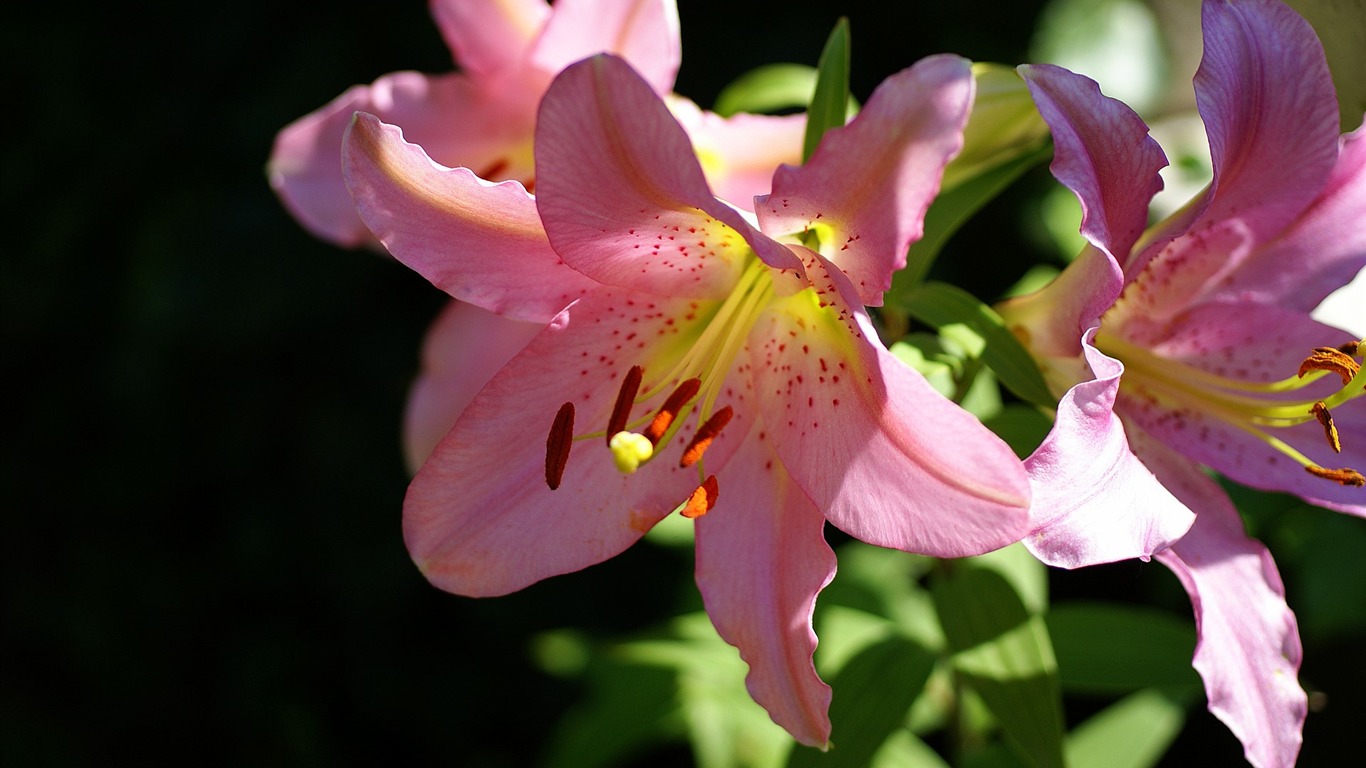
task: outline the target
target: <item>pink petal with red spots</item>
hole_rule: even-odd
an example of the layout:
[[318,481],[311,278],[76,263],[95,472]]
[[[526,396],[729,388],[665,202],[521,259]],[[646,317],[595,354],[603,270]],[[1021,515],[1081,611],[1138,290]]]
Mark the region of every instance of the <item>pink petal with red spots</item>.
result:
[[973,82],[968,61],[951,55],[930,56],[881,83],[857,118],[848,125],[827,132],[814,155],[802,166],[781,166],[773,178],[773,193],[755,203],[762,230],[773,236],[800,233],[811,227],[830,227],[831,242],[822,244],[820,251],[851,278],[864,305],[882,305],[882,295],[890,286],[893,272],[905,266],[907,247],[922,235],[924,214],[939,189],[945,165],[962,148],[962,133],[973,99]]
[[737,647],[750,669],[746,682],[750,694],[777,722],[803,744],[826,747],[831,729],[828,711],[832,691],[817,675],[812,659],[817,640],[811,623],[816,596],[835,576],[836,558],[823,537],[825,518],[787,474],[770,445],[754,428],[719,477],[718,506],[697,521],[697,581],[707,611],[722,638]]
[[881,345],[852,285],[837,268],[807,249],[807,269],[814,287],[775,301],[760,317],[750,336],[750,363],[763,425],[792,477],[835,525],[868,543],[947,558],[978,554],[1014,542],[1028,532],[1029,483],[1022,466],[1011,450],[972,416],[934,391],[922,377],[899,361]]
[[1215,297],[1227,300],[1247,300],[1307,311],[1312,310],[1330,293],[1348,283],[1366,267],[1366,193],[1366,127],[1341,138],[1341,153],[1323,191],[1301,216],[1276,238],[1260,245],[1230,277],[1218,285]]
[[791,251],[761,234],[737,211],[713,197],[686,134],[653,90],[623,61],[604,54],[571,66],[555,80],[542,103],[537,129],[537,204],[553,248],[571,267],[601,282],[667,296],[722,298],[730,292],[751,249],[770,265],[801,267]]
[[[1126,377],[1117,408],[1122,415],[1171,448],[1247,486],[1296,494],[1311,503],[1366,516],[1366,488],[1348,487],[1309,474],[1295,461],[1244,430],[1217,419],[1215,414],[1195,405],[1179,405],[1155,396],[1135,374]],[[1195,308],[1163,339],[1146,340],[1155,353],[1212,373],[1246,381],[1276,381],[1295,376],[1301,361],[1317,346],[1333,346],[1352,340],[1348,334],[1315,321],[1300,312],[1259,304],[1211,304]],[[1265,429],[1323,467],[1332,469],[1350,467],[1366,473],[1366,469],[1366,395],[1331,410],[1342,440],[1342,453],[1333,452],[1318,421],[1311,419],[1297,427]],[[1333,394],[1343,383],[1331,374],[1307,388],[1278,396],[1287,401],[1310,401]]]
[[345,158],[347,177],[359,214],[392,255],[454,297],[515,319],[545,322],[597,283],[567,267],[549,247],[532,197],[518,183],[489,184],[465,168],[447,169],[432,161],[419,146],[405,142],[399,128],[359,113],[347,135]]
[[[629,476],[617,471],[603,434],[574,442],[559,488],[550,490],[545,477],[546,439],[562,403],[575,404],[574,433],[581,435],[605,429],[624,374],[633,365],[643,365],[647,389],[675,362],[682,347],[661,341],[676,336],[677,320],[691,308],[685,299],[659,303],[606,288],[590,294],[564,311],[489,381],[470,403],[412,481],[404,506],[404,536],[411,555],[434,586],[459,594],[481,597],[508,593],[550,576],[584,568],[620,553],[690,495],[699,483],[697,469],[677,466],[682,446],[667,445],[656,458]],[[740,422],[736,432],[724,431],[706,457],[709,471],[717,473],[749,425]],[[664,399],[662,395],[632,413],[637,418]],[[682,433],[689,436],[697,427],[692,419]]]

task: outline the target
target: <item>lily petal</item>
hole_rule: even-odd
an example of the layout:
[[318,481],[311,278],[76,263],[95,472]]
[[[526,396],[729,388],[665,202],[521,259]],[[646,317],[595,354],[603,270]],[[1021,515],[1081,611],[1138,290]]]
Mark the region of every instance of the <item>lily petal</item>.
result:
[[505,173],[531,175],[531,164],[517,159],[524,154],[529,162],[529,148],[519,150],[512,138],[518,134],[517,124],[524,125],[521,136],[530,136],[535,102],[520,110],[490,99],[461,73],[434,77],[412,72],[398,72],[380,78],[369,86],[354,86],[323,107],[291,123],[277,135],[268,166],[269,182],[291,213],[314,235],[342,246],[353,247],[374,243],[374,238],[357,213],[344,179],[341,156],[343,137],[356,111],[378,115],[382,121],[403,125],[407,135],[440,160],[486,169],[501,166]]
[[774,169],[784,163],[800,163],[806,120],[805,115],[768,116],[741,113],[726,117],[702,110],[690,101],[676,96],[668,99],[668,108],[688,133],[715,195],[740,208],[752,211],[754,197],[770,192]]
[[[1133,268],[1126,263],[1131,250],[1146,227],[1149,201],[1163,187],[1158,171],[1168,163],[1158,144],[1147,133],[1147,126],[1126,104],[1102,95],[1094,81],[1053,65],[1030,65],[1018,67],[1054,137],[1054,157],[1050,169],[1055,177],[1076,194],[1083,208],[1081,235],[1110,257],[1129,275]],[[1119,285],[1112,290],[1090,296],[1095,317],[1117,299]]]
[[543,0],[431,0],[430,9],[443,37],[461,68],[480,77],[491,77],[518,68],[527,56],[535,39],[541,32],[551,14],[551,7]]
[[814,154],[804,166],[781,166],[773,177],[773,192],[755,203],[762,230],[769,233],[801,233],[810,229],[828,227],[831,241],[821,252],[844,271],[858,288],[863,305],[881,306],[883,293],[890,287],[893,272],[905,266],[907,247],[922,235],[925,212],[939,189],[944,167],[962,149],[964,129],[972,103],[974,85],[969,62],[953,55],[930,56],[887,79],[877,88],[862,111],[849,125],[828,131]]
[[1260,768],[1293,766],[1302,741],[1301,733],[1307,710],[1307,697],[1296,680],[1302,654],[1295,617],[1285,602],[1283,585],[1272,557],[1263,545],[1247,536],[1236,510],[1219,487],[1188,461],[1149,441],[1140,441],[1140,455],[1167,488],[1197,513],[1197,521],[1183,539],[1155,557],[1174,572],[1192,599],[1199,637],[1193,664],[1204,680],[1210,709],[1243,743],[1247,761]]
[[611,2],[596,0],[556,0],[553,14],[531,55],[532,63],[544,71],[553,74],[588,56],[604,52],[618,55],[629,61],[660,95],[672,90],[681,61],[681,37],[675,0],[615,0]]
[[536,130],[537,203],[553,248],[572,268],[601,282],[662,295],[719,298],[729,293],[751,248],[769,265],[800,269],[800,263],[788,248],[765,237],[737,211],[713,197],[687,136],[655,92],[621,59],[601,54],[569,67],[555,80],[543,100]]
[[[1062,358],[1079,358],[1082,353],[1082,338],[1088,329],[1094,326],[1108,306],[1101,297],[1117,297],[1122,290],[1123,276],[1113,257],[1093,245],[1088,245],[1065,270],[1041,290],[1003,302],[998,309],[1014,333],[1038,356]],[[1087,378],[1086,372],[1078,368],[1078,376],[1067,383]]]
[[[1299,312],[1268,304],[1204,304],[1189,311],[1164,339],[1140,340],[1162,357],[1215,374],[1250,381],[1273,381],[1295,376],[1299,363],[1315,347],[1330,346],[1352,340],[1349,334],[1320,323]],[[1343,486],[1307,473],[1298,463],[1243,429],[1228,424],[1194,407],[1174,408],[1141,389],[1139,378],[1130,376],[1120,397],[1120,410],[1147,433],[1193,460],[1247,486],[1296,494],[1310,503],[1366,516],[1366,488]],[[1312,419],[1296,427],[1276,430],[1277,436],[1320,465],[1328,468],[1351,467],[1366,472],[1366,397],[1358,397],[1331,411],[1344,440],[1340,454],[1330,448],[1320,425]],[[1336,376],[1329,376],[1312,387],[1285,394],[1288,402],[1326,397],[1342,384]]]
[[1204,55],[1195,77],[1196,100],[1209,137],[1214,174],[1203,219],[1207,221],[1242,220],[1260,243],[1273,237],[1319,195],[1338,157],[1339,119],[1336,94],[1321,46],[1313,29],[1303,18],[1282,3],[1263,0],[1244,2],[1205,2],[1202,7]]
[[[549,488],[545,476],[546,439],[562,402],[574,403],[577,434],[600,431],[607,425],[621,379],[629,367],[641,361],[626,351],[610,353],[628,332],[651,338],[673,332],[669,320],[683,312],[684,302],[647,313],[629,310],[630,295],[600,288],[562,312],[498,373],[474,398],[410,484],[404,507],[404,535],[410,554],[434,586],[469,597],[508,594],[546,577],[581,569],[619,554],[686,498],[697,485],[697,472],[666,460],[642,466],[649,479],[619,473],[601,437],[575,442],[557,491]],[[724,455],[707,453],[708,469],[720,472]],[[661,353],[656,369],[667,370],[677,358]]]
[[452,300],[428,329],[422,346],[420,371],[410,389],[403,421],[403,441],[405,457],[410,471],[415,473],[482,387],[542,329],[542,325],[514,320],[488,312],[470,304]]
[[1124,366],[1090,346],[1093,330],[1086,335],[1085,356],[1096,378],[1073,387],[1059,403],[1055,425],[1044,442],[1025,462],[1034,489],[1030,515],[1035,529],[1023,543],[1038,559],[1047,564],[1068,569],[1136,557],[1146,560],[1182,537],[1194,521],[1194,515],[1165,488],[1131,451],[1125,429],[1113,408]]
[[750,357],[758,406],[778,452],[791,475],[829,520],[846,532],[872,544],[942,557],[976,555],[1014,542],[1028,532],[1029,482],[1022,465],[1010,449],[971,415],[937,393],[920,375],[903,364],[882,346],[852,284],[838,268],[809,249],[799,249],[810,256],[805,267],[815,289],[775,301],[758,320],[750,336]]
[[812,661],[817,639],[811,623],[817,593],[832,581],[836,567],[835,556],[823,537],[824,517],[789,476],[766,438],[754,427],[721,476],[718,507],[697,521],[697,581],[708,613],[722,638],[737,647],[750,668],[746,683],[751,696],[770,713],[771,717],[803,744],[824,748],[828,743],[831,727],[828,711],[832,690],[818,677]]
[[381,123],[376,116],[357,114],[343,146],[347,177],[359,214],[392,255],[454,297],[511,318],[543,323],[597,284],[566,266],[551,249],[537,214],[535,201],[518,182],[495,184],[484,181],[466,168],[444,168],[429,158],[420,146],[406,142],[398,127]]
[[1267,304],[1308,311],[1313,309],[1330,293],[1351,281],[1366,265],[1366,228],[1360,225],[1366,218],[1366,127],[1341,138],[1338,159],[1325,187],[1318,197],[1293,224],[1246,259],[1241,268],[1220,285],[1214,299],[1244,298]]

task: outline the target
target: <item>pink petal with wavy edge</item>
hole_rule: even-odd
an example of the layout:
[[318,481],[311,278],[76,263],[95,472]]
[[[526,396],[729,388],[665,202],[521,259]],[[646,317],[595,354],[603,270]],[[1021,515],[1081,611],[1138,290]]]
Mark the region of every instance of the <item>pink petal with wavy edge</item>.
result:
[[719,198],[745,210],[753,210],[755,196],[769,193],[775,169],[782,163],[800,164],[806,121],[805,115],[776,116],[741,114],[725,117],[699,109],[695,104],[681,97],[671,97],[667,102],[671,112],[688,133],[711,187]]
[[573,268],[601,282],[662,295],[718,298],[728,295],[751,249],[771,265],[801,267],[792,251],[760,234],[739,212],[713,197],[685,132],[650,87],[622,60],[602,54],[569,67],[555,80],[542,103],[536,132],[537,204],[554,250]]
[[536,211],[534,199],[516,181],[492,185],[465,168],[447,169],[432,161],[419,146],[406,142],[399,128],[359,113],[346,139],[345,156],[347,178],[360,215],[391,254],[454,297],[515,319],[545,322],[597,283],[564,265],[549,246]]
[[[354,86],[323,107],[291,123],[277,135],[268,166],[269,182],[291,213],[314,235],[346,247],[374,244],[374,238],[356,213],[344,180],[341,157],[343,138],[354,112],[363,111],[403,125],[407,134],[438,158],[450,164],[466,164],[480,168],[500,165],[500,157],[513,157],[519,124],[524,127],[520,138],[529,146],[534,102],[527,104],[519,117],[516,109],[493,103],[462,75],[431,77],[413,72],[400,72],[384,76],[369,86]],[[501,162],[506,172],[530,175],[531,167],[526,163]],[[454,115],[471,115],[457,122]]]
[[1307,710],[1307,697],[1296,681],[1302,654],[1295,617],[1285,602],[1283,585],[1271,555],[1263,545],[1245,534],[1240,516],[1220,488],[1190,463],[1139,435],[1132,436],[1139,455],[1173,494],[1197,513],[1197,520],[1183,539],[1155,557],[1175,573],[1191,598],[1199,637],[1192,663],[1204,680],[1210,709],[1243,743],[1247,761],[1260,768],[1293,766],[1302,741],[1301,733]]
[[520,66],[529,53],[533,42],[541,32],[551,14],[551,6],[544,0],[431,0],[430,9],[442,35],[462,70],[481,77],[490,77]]
[[1071,568],[1132,558],[1146,559],[1180,539],[1194,522],[1194,514],[1166,490],[1130,450],[1124,427],[1113,411],[1123,366],[1090,346],[1090,332],[1084,350],[1095,379],[1075,385],[1059,403],[1055,425],[1044,442],[1025,462],[1034,489],[1030,513],[1034,528],[1023,544],[1039,559],[1048,565]]
[[804,247],[813,288],[773,302],[751,330],[749,359],[760,413],[777,450],[793,479],[837,527],[871,544],[942,557],[976,555],[1014,542],[1028,532],[1029,482],[1022,465],[1010,449],[972,416],[934,391],[922,376],[905,366],[881,345],[852,285],[838,268]]
[[410,471],[415,473],[480,389],[542,329],[543,325],[512,320],[486,311],[467,303],[451,301],[429,328],[422,346],[420,370],[410,389],[403,421],[403,442],[405,458]]
[[754,202],[762,230],[773,236],[800,233],[811,227],[829,226],[832,242],[822,244],[821,252],[849,276],[865,305],[882,305],[882,295],[891,285],[892,272],[905,266],[907,247],[922,235],[925,212],[938,191],[945,165],[962,148],[962,132],[972,104],[974,85],[968,61],[953,55],[930,56],[882,82],[853,123],[827,132],[816,152],[804,166],[781,166],[773,177],[773,193]]
[[1210,140],[1214,176],[1202,220],[1217,221],[1234,218],[1244,221],[1258,243],[1275,236],[1319,194],[1337,159],[1339,119],[1336,95],[1318,37],[1306,21],[1282,3],[1269,0],[1241,0],[1237,2],[1205,2],[1201,9],[1205,52],[1195,79],[1196,100]]
[[1238,270],[1217,286],[1214,298],[1243,299],[1308,311],[1313,309],[1330,293],[1351,281],[1366,265],[1366,192],[1366,127],[1342,137],[1337,162],[1324,190],[1302,215],[1274,240],[1264,244],[1247,258]]
[[546,73],[554,74],[583,58],[600,53],[618,54],[631,63],[657,93],[666,94],[672,89],[681,61],[681,39],[676,3],[672,0],[556,0],[554,13],[531,55],[532,62]]
[[[1149,202],[1163,186],[1158,171],[1168,163],[1158,144],[1147,134],[1147,126],[1126,104],[1102,95],[1097,85],[1089,79],[1052,65],[1026,65],[1018,68],[1054,138],[1054,158],[1050,166],[1053,175],[1076,194],[1083,208],[1081,235],[1112,258],[1129,274],[1126,259],[1146,226]],[[1117,298],[1119,286],[1114,286],[1114,292],[1095,293],[1087,317],[1096,317]]]
[[824,517],[788,476],[766,437],[759,436],[757,424],[720,476],[717,507],[697,521],[697,581],[707,611],[723,640],[737,647],[750,669],[746,682],[750,694],[778,723],[804,745],[826,747],[831,729],[828,711],[832,691],[817,675],[812,659],[817,639],[811,623],[816,596],[834,577],[836,560],[823,535]]
[[[412,481],[404,506],[404,534],[410,553],[431,582],[444,590],[471,596],[491,596],[515,591],[543,578],[584,568],[620,553],[690,495],[699,483],[696,468],[679,468],[680,447],[660,448],[661,454],[630,476],[618,472],[603,435],[574,442],[559,489],[550,491],[545,475],[546,439],[562,402],[575,404],[574,431],[578,436],[605,429],[623,377],[632,364],[645,367],[647,388],[659,383],[651,378],[673,367],[683,349],[666,341],[679,336],[678,321],[692,310],[691,302],[658,300],[604,288],[587,295],[558,316],[481,389]],[[722,433],[706,456],[708,472],[719,472],[749,425],[743,422]],[[693,434],[696,419],[690,416],[681,434]],[[645,416],[646,406],[640,406],[634,415]]]
[[[1247,486],[1296,494],[1311,503],[1366,516],[1366,488],[1343,486],[1309,474],[1296,462],[1244,430],[1217,419],[1212,409],[1197,402],[1181,406],[1152,395],[1150,386],[1131,365],[1117,407],[1122,415],[1174,450]],[[1277,381],[1295,375],[1301,361],[1317,346],[1334,346],[1352,340],[1351,335],[1315,321],[1301,312],[1258,304],[1208,304],[1191,309],[1163,338],[1141,339],[1155,354],[1214,374],[1244,381]],[[1343,443],[1343,452],[1333,453],[1319,424],[1313,419],[1293,428],[1265,429],[1325,468],[1349,467],[1366,470],[1366,422],[1366,395],[1331,410]],[[1327,396],[1342,386],[1339,377],[1330,374],[1306,389],[1281,395],[1288,401],[1309,401]]]

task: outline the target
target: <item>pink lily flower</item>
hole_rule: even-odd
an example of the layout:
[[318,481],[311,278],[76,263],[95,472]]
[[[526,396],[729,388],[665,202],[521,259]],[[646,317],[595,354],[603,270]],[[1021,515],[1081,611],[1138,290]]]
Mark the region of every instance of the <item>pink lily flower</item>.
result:
[[1366,134],[1339,136],[1336,98],[1319,41],[1305,21],[1276,0],[1207,0],[1203,6],[1204,58],[1195,79],[1197,100],[1211,143],[1215,177],[1207,190],[1171,218],[1144,232],[1149,199],[1162,186],[1156,172],[1166,161],[1139,118],[1085,78],[1049,65],[1021,68],[1055,140],[1054,174],[1083,202],[1082,232],[1090,244],[1056,281],[1039,293],[1003,304],[1001,311],[1035,355],[1060,400],[1055,429],[1026,464],[1034,481],[1035,529],[1025,543],[1044,562],[1068,568],[1129,557],[1155,557],[1175,573],[1192,599],[1200,637],[1193,663],[1204,679],[1210,708],[1243,742],[1247,759],[1257,766],[1291,766],[1298,754],[1307,699],[1295,680],[1302,655],[1296,625],[1271,555],[1262,544],[1248,537],[1229,499],[1201,466],[1255,488],[1286,492],[1331,509],[1366,516],[1366,401],[1358,340],[1308,316],[1320,301],[1366,265]]
[[533,199],[519,183],[488,184],[467,169],[446,169],[372,115],[357,115],[345,145],[348,178],[362,218],[394,256],[458,298],[499,315],[544,322],[474,364],[498,368],[471,399],[413,480],[404,505],[404,532],[410,553],[433,585],[461,595],[495,596],[611,558],[676,509],[697,522],[697,584],[720,635],[741,650],[752,696],[800,742],[821,747],[828,743],[830,690],[812,667],[814,598],[835,574],[834,555],[822,536],[826,521],[872,544],[941,556],[975,555],[1015,541],[1026,532],[1029,483],[1021,465],[1005,445],[897,360],[880,343],[863,306],[878,303],[921,225],[946,163],[959,149],[974,87],[967,62],[950,56],[930,58],[884,82],[852,124],[829,133],[807,165],[778,169],[771,194],[756,199],[757,219],[713,195],[687,134],[652,87],[621,60],[604,54],[569,67],[550,86],[539,112],[535,144],[537,193]]
[[[552,8],[545,0],[431,0],[431,12],[461,71],[433,76],[410,71],[387,74],[368,86],[354,86],[323,107],[287,126],[277,137],[268,166],[269,181],[293,216],[314,235],[347,248],[373,244],[373,238],[355,211],[342,174],[340,153],[343,136],[354,112],[365,111],[404,128],[406,136],[443,164],[471,168],[482,178],[493,180],[517,179],[530,189],[534,182],[532,140],[537,104],[556,73],[568,64],[600,51],[619,53],[632,62],[660,95],[670,92],[682,57],[675,0],[557,0]],[[683,97],[671,96],[671,104],[715,167],[723,195],[745,200],[763,191],[773,167],[799,155],[804,122],[800,117],[772,118],[739,115],[727,121],[705,113]]]

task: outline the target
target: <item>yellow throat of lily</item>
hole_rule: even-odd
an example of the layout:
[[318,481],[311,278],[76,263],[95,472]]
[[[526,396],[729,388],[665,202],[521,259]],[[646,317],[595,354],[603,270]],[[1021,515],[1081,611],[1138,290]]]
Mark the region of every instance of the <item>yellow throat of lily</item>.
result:
[[[1256,382],[1226,377],[1163,357],[1105,332],[1103,326],[1095,338],[1095,346],[1108,356],[1121,361],[1125,367],[1122,388],[1143,391],[1165,405],[1189,407],[1250,434],[1296,462],[1313,475],[1347,486],[1366,486],[1366,477],[1356,468],[1326,468],[1318,465],[1276,434],[1279,430],[1318,420],[1333,451],[1341,453],[1341,439],[1330,411],[1366,393],[1366,373],[1357,359],[1366,349],[1366,340],[1350,342],[1339,347],[1318,347],[1306,358],[1295,375],[1275,382]],[[1342,386],[1326,398],[1289,397],[1330,374],[1339,376]]]

